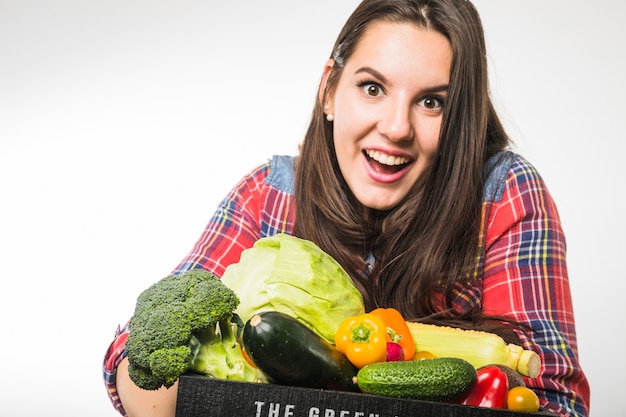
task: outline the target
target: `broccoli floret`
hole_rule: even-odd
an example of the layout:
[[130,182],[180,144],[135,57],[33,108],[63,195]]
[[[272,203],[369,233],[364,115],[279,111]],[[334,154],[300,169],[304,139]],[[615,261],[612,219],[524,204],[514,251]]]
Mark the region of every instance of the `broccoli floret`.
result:
[[129,376],[138,387],[148,390],[155,390],[163,386],[169,387],[185,372],[194,372],[215,378],[248,381],[264,381],[263,375],[246,361],[237,340],[237,330],[242,324],[234,312],[239,302],[237,295],[214,275],[205,270],[193,270],[180,275],[170,275],[157,282],[141,293],[137,299],[134,313],[129,322],[129,334],[125,346],[129,363]]

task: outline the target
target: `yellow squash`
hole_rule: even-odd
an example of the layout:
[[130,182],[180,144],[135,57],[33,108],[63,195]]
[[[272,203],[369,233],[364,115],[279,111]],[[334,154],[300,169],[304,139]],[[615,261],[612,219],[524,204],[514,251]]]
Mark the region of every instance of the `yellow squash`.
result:
[[407,323],[415,343],[417,352],[426,351],[437,357],[454,357],[464,359],[472,364],[476,368],[492,364],[505,365],[530,378],[538,377],[541,367],[541,360],[536,352],[525,349],[518,345],[506,343],[500,336],[488,332],[462,329],[445,326],[412,322]]

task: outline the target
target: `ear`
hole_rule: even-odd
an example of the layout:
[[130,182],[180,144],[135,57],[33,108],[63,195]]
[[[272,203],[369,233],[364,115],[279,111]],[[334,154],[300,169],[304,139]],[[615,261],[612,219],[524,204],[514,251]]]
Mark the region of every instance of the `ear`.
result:
[[[325,63],[322,78],[320,83],[319,92],[319,96],[318,98],[322,106],[325,106],[325,104],[331,105],[333,103],[327,103],[325,102],[327,98],[326,95],[326,88],[329,76],[333,67],[335,63],[334,59],[331,58]],[[330,102],[330,97],[329,100]]]

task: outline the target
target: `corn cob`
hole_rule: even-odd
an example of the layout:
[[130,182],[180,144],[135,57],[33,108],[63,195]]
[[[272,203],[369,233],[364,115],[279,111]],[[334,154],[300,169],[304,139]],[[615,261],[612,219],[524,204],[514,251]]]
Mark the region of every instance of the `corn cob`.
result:
[[407,322],[415,343],[417,352],[426,351],[437,357],[455,357],[467,360],[476,368],[492,364],[505,365],[528,377],[533,378],[538,376],[541,365],[540,357],[533,351],[525,349],[518,345],[508,344],[498,335],[484,331],[468,330],[444,326],[414,322]]

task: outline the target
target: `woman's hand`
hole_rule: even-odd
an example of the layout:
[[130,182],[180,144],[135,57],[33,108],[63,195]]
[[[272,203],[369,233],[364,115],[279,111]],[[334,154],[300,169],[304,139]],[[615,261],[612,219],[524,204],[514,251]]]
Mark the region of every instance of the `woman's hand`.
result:
[[116,382],[118,394],[126,412],[129,417],[174,417],[175,413],[177,396],[177,382],[170,388],[163,387],[154,391],[150,391],[139,388],[133,383],[128,374],[128,359],[126,358],[119,363],[117,370]]

